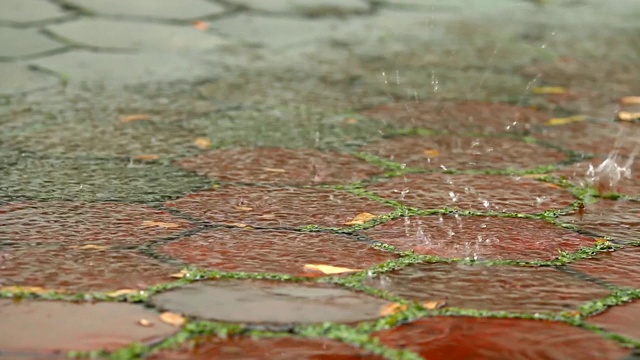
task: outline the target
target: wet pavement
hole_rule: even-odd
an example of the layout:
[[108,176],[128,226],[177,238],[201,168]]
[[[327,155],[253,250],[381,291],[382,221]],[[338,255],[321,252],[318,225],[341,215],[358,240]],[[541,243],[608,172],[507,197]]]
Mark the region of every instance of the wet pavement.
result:
[[640,352],[640,188],[638,153],[640,149],[640,4],[633,0],[495,0],[324,0],[2,0],[0,10],[0,359],[114,358],[123,359],[636,359]]

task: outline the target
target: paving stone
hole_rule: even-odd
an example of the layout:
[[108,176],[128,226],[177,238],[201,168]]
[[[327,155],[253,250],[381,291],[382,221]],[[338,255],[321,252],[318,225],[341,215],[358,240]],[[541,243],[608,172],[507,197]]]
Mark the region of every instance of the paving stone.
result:
[[343,235],[320,233],[307,233],[237,229],[216,229],[216,230],[199,233],[162,246],[161,252],[195,266],[225,271],[286,273],[298,276],[316,276],[316,274],[305,270],[304,264],[321,264],[354,269],[364,269],[394,258],[392,254],[375,249],[365,242]]
[[391,272],[369,281],[370,285],[388,291],[405,298],[420,301],[444,299],[450,307],[481,309],[499,311],[526,312],[530,313],[563,311],[577,308],[584,302],[607,296],[610,292],[605,288],[576,278],[553,268],[543,267],[495,266],[470,265],[439,263],[414,265]]
[[87,18],[48,27],[49,31],[72,42],[94,47],[118,49],[139,50],[165,50],[187,52],[204,51],[226,43],[225,41],[213,34],[200,31],[191,26],[179,26],[108,20]]
[[219,280],[190,284],[175,290],[156,295],[151,299],[152,303],[161,308],[199,318],[232,322],[280,324],[306,324],[322,322],[337,322],[348,323],[378,318],[382,307],[389,304],[385,301],[334,286],[317,284],[291,284],[265,281]]
[[350,14],[368,12],[369,6],[365,1],[357,0],[273,0],[269,1],[253,0],[231,0],[230,4],[239,5],[252,9],[270,12],[291,13],[298,13],[313,16],[342,16]]
[[482,133],[486,134],[507,133],[523,133],[543,124],[550,118],[550,114],[532,108],[501,103],[477,102],[479,101],[453,102],[432,101],[428,102],[411,102],[386,104],[367,110],[363,114],[401,127],[430,129],[455,133]]
[[425,209],[433,209],[445,207],[456,208],[467,210],[523,213],[540,213],[546,210],[558,210],[566,208],[572,204],[575,199],[568,191],[551,184],[539,182],[526,177],[498,175],[455,175],[434,173],[432,174],[412,174],[394,178],[388,181],[369,185],[366,188],[384,198],[401,202],[407,206]]
[[428,359],[481,359],[485,360],[530,359],[622,359],[629,355],[631,351],[616,343],[589,331],[558,322],[511,319],[493,319],[466,317],[433,317],[406,324],[394,329],[378,332],[376,335],[384,345],[394,348],[401,348],[416,352]]
[[640,329],[635,321],[640,315],[640,301],[633,301],[633,302],[623,305],[611,308],[607,310],[603,313],[589,319],[589,322],[593,323],[609,331],[618,333],[622,335],[637,339],[640,339]]
[[179,1],[169,0],[142,0],[133,2],[125,0],[69,0],[66,2],[100,15],[108,15],[120,17],[138,17],[151,18],[161,20],[188,20],[207,17],[220,14],[225,11],[224,7],[215,3],[202,0],[183,0]]
[[325,152],[309,149],[300,149],[294,150],[278,148],[239,148],[222,150],[179,161],[178,165],[182,168],[220,181],[246,183],[268,183],[282,185],[343,184],[361,181],[373,176],[382,174],[383,170],[378,167],[371,165],[350,155],[333,152]]
[[133,250],[122,250],[110,249],[106,246],[93,244],[65,246],[35,247],[24,244],[0,247],[0,284],[6,286],[33,286],[64,291],[84,292],[89,291],[108,291],[122,289],[144,289],[150,286],[173,280],[169,275],[179,271],[180,267],[168,265],[147,257]]
[[468,217],[447,215],[443,216],[420,216],[394,220],[362,232],[371,239],[395,246],[401,250],[411,250],[420,253],[452,258],[461,258],[485,260],[490,259],[538,260],[550,260],[558,256],[559,251],[573,252],[581,248],[596,245],[593,238],[560,228],[544,221],[512,218],[500,218],[472,216]]
[[[3,326],[11,330],[0,336],[0,348],[3,353],[32,355],[45,353],[55,355],[63,354],[69,351],[115,350],[128,345],[133,342],[150,343],[156,342],[175,333],[176,328],[162,322],[156,312],[137,305],[118,303],[72,303],[52,301],[16,301],[3,298],[0,302],[0,315],[3,320]],[[148,320],[154,326],[143,326],[138,323],[142,319]]]
[[609,282],[617,286],[635,288],[640,288],[640,270],[637,265],[640,261],[640,248],[636,247],[627,247],[613,252],[601,253],[594,257],[577,261],[568,266],[572,269],[580,271],[589,275]]
[[60,43],[53,41],[41,34],[35,29],[22,29],[6,28],[0,28],[0,58],[17,58],[36,55],[61,49],[65,46]]
[[65,12],[59,7],[48,1],[42,0],[4,0],[0,5],[0,21],[18,23],[23,23],[34,22],[58,18],[64,16]]
[[0,76],[3,80],[0,84],[0,95],[7,95],[21,93],[40,89],[52,86],[58,83],[58,81],[55,77],[39,72],[33,70],[23,64],[13,63],[0,63]]
[[143,206],[113,203],[42,202],[22,202],[0,206],[4,226],[0,230],[0,234],[3,240],[22,244],[59,243],[65,246],[78,246],[81,250],[82,246],[126,245],[140,245],[180,233],[192,227],[187,221],[176,217],[167,212]]
[[293,188],[275,188],[264,186],[249,187],[233,186],[220,186],[209,191],[192,194],[176,200],[165,203],[166,207],[178,209],[192,216],[203,218],[214,223],[244,226],[271,227],[300,227],[310,225],[314,225],[330,227],[343,227],[359,214],[365,212],[378,216],[394,211],[393,207],[374,202],[364,198],[360,198],[345,192],[325,189]]
[[618,240],[631,242],[640,240],[640,206],[638,202],[628,201],[599,200],[596,204],[585,204],[584,215],[576,214],[568,216],[562,216],[558,220],[579,226],[582,230],[590,232],[600,236],[606,236]]
[[550,165],[566,160],[566,155],[558,150],[507,138],[479,137],[463,137],[455,135],[433,135],[431,136],[409,136],[395,137],[374,142],[362,148],[363,152],[375,155],[384,159],[405,164],[409,167],[427,169],[469,170],[496,169],[531,169],[539,166]]
[[384,358],[369,353],[365,350],[356,348],[346,344],[327,339],[306,339],[293,337],[263,338],[234,337],[226,339],[217,338],[199,339],[178,350],[162,351],[147,358],[151,360],[202,360],[215,359],[228,360],[244,358],[251,359],[295,360],[300,359],[312,360],[337,359],[346,360],[367,359],[376,360]]
[[605,194],[614,192],[634,197],[640,197],[640,168],[638,164],[634,164],[634,158],[625,157],[613,152],[609,157],[596,157],[590,160],[564,166],[553,172],[550,175],[563,179],[575,185],[596,188],[600,194]]

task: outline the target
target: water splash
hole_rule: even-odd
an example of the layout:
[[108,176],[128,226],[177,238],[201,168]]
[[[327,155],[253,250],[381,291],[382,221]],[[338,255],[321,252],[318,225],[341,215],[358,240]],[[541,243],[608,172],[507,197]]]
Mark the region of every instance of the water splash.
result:
[[623,179],[631,179],[631,166],[638,152],[637,147],[624,163],[622,158],[618,160],[618,150],[612,151],[603,162],[596,167],[590,164],[586,176],[587,183],[597,188],[600,193],[607,192],[614,190],[619,182]]

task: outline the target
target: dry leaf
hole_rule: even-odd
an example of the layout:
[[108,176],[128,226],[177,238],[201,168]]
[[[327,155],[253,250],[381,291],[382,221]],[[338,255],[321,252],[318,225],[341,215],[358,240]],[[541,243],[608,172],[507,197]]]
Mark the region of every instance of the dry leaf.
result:
[[102,250],[107,249],[110,247],[105,245],[88,244],[87,245],[79,246],[72,246],[70,247],[75,248],[83,250]]
[[243,223],[229,223],[226,225],[228,225],[240,228],[244,228],[248,227],[248,225]]
[[206,149],[210,147],[212,143],[208,138],[203,137],[199,137],[194,140],[193,144],[197,147],[201,149]]
[[447,303],[443,300],[438,300],[434,301],[428,301],[421,303],[421,306],[428,310],[435,310],[440,308],[444,306]]
[[633,121],[640,120],[640,112],[630,112],[622,111],[618,113],[618,120],[625,121]]
[[358,123],[359,120],[356,118],[348,118],[344,120],[345,123],[350,124],[354,124]]
[[143,221],[143,226],[150,227],[172,228],[177,228],[181,226],[179,224],[171,223],[160,222],[152,221]]
[[620,99],[620,103],[624,105],[640,105],[640,96],[625,96],[627,97],[623,97]]
[[564,87],[558,86],[544,86],[540,87],[536,87],[532,88],[532,93],[540,95],[560,95],[565,94],[569,91]]
[[546,124],[547,125],[555,126],[569,124],[575,122],[583,121],[586,120],[586,116],[582,115],[574,115],[576,116],[572,116],[563,118],[553,118],[547,121]]
[[125,123],[137,121],[148,120],[150,119],[150,116],[147,114],[132,114],[134,115],[121,116],[120,119],[121,122],[127,122]]
[[438,150],[432,149],[425,149],[423,152],[424,155],[428,157],[436,157],[440,155],[440,153]]
[[528,178],[537,179],[546,176],[545,174],[524,174],[526,175],[521,175],[522,178]]
[[170,325],[177,327],[182,326],[186,321],[186,319],[181,315],[176,313],[168,312],[163,312],[160,316],[161,321]]
[[153,154],[142,154],[144,155],[139,155],[134,157],[133,159],[137,160],[146,161],[152,161],[157,160],[161,157],[159,155]]
[[361,213],[354,217],[351,221],[344,223],[344,225],[361,225],[367,222],[376,218],[378,216],[369,213],[363,212],[365,213]]
[[556,189],[561,189],[562,187],[556,184],[550,183],[546,183],[545,181],[544,186]]
[[607,239],[603,238],[596,238],[595,241],[597,245],[602,245],[609,244],[609,241]]
[[42,288],[43,287],[25,286],[5,286],[7,287],[2,287],[1,286],[0,291],[16,293],[17,292],[26,292],[38,294],[45,294],[47,293],[57,291],[55,292],[60,292],[60,291]]
[[193,20],[192,26],[196,29],[202,31],[206,31],[209,27],[209,23],[201,20],[195,20],[194,22]]
[[254,209],[250,207],[238,206],[233,207],[238,210],[245,211],[251,211]]
[[153,323],[146,319],[140,319],[138,322],[138,324],[145,327],[149,327],[153,326]]
[[392,315],[405,310],[407,309],[407,305],[402,305],[398,303],[392,303],[387,305],[386,305],[382,308],[380,312],[379,311],[380,316],[387,316]]
[[120,289],[109,293],[107,293],[107,296],[112,297],[118,297],[124,295],[134,294],[139,292],[139,290],[131,289]]
[[359,269],[354,269],[341,267],[337,267],[329,265],[315,264],[305,264],[304,269],[308,271],[317,271],[327,275],[355,272],[362,271]]
[[282,173],[286,172],[286,170],[277,168],[270,168],[266,167],[261,169],[265,170],[263,171],[272,172]]
[[183,269],[178,272],[179,273],[170,274],[169,276],[173,278],[177,278],[180,279],[185,277],[188,273],[188,271],[184,269]]

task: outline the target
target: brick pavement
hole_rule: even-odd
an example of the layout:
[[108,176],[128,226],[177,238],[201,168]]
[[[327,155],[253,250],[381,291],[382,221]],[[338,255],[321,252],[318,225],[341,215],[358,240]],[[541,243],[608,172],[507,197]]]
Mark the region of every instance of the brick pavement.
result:
[[0,3],[0,337],[0,359],[103,357],[118,359],[358,359],[512,359],[517,358],[622,359],[640,357],[640,328],[635,321],[640,303],[639,228],[638,123],[614,120],[640,112],[640,90],[638,22],[640,7],[634,1],[400,0],[369,1],[271,0],[5,0]]

